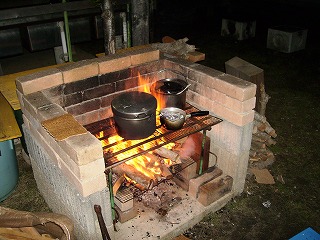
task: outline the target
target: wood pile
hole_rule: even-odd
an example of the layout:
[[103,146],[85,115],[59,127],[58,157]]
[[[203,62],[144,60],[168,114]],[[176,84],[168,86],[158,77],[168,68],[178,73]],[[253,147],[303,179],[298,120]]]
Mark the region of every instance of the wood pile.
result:
[[0,239],[3,240],[47,240],[58,239],[56,238],[55,238],[49,234],[41,234],[33,227],[23,227],[21,228],[0,228]]
[[254,120],[252,138],[251,146],[249,155],[249,159],[250,167],[254,167],[260,169],[265,168],[273,163],[275,159],[273,152],[269,148],[269,147],[276,144],[275,138],[277,137],[276,131],[272,127],[267,120],[266,117],[255,111]]
[[74,225],[71,219],[64,215],[55,213],[34,212],[21,211],[0,206],[0,240],[48,240],[52,239],[59,240],[74,240]]

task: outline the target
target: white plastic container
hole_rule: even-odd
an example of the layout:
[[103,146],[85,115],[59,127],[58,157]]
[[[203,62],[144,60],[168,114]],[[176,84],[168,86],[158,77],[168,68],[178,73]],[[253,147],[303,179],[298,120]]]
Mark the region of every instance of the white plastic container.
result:
[[306,29],[296,27],[284,26],[276,26],[278,27],[269,28],[268,30],[267,43],[267,48],[270,49],[280,51],[278,52],[290,53],[301,50],[305,49],[307,34],[308,30]]

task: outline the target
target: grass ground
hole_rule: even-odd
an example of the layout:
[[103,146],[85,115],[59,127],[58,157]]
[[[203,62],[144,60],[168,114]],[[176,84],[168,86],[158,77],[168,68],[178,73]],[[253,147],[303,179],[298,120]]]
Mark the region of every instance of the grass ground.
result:
[[[200,223],[184,234],[192,239],[288,239],[310,226],[320,233],[320,224],[319,220],[320,212],[318,204],[320,196],[320,166],[319,162],[320,152],[318,148],[320,137],[320,103],[319,75],[320,69],[317,59],[319,55],[319,47],[311,42],[307,46],[305,50],[289,54],[281,53],[266,49],[266,42],[261,39],[255,39],[239,42],[229,39],[224,39],[220,37],[206,37],[199,41],[198,45],[206,54],[206,60],[203,64],[224,71],[224,62],[235,56],[239,57],[263,69],[265,74],[266,91],[271,97],[267,105],[266,117],[277,133],[277,144],[271,148],[276,157],[276,161],[268,168],[275,178],[280,175],[284,178],[284,184],[278,181],[273,185],[256,184],[252,176],[248,175],[243,193],[219,211],[208,216]],[[268,208],[264,207],[262,203],[268,201],[272,204]]]

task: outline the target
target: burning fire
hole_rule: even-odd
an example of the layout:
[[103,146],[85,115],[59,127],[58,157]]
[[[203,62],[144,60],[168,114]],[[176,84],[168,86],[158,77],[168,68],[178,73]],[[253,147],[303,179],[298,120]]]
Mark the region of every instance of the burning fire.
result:
[[[138,74],[138,77],[139,91],[142,91],[147,93],[151,93],[151,87],[150,83],[154,82],[154,79],[150,79],[152,78],[146,76],[146,77],[141,76],[139,72]],[[165,107],[165,102],[164,95],[159,94],[155,94],[154,96],[157,100],[157,111],[161,111],[159,110]]]
[[[143,174],[151,179],[159,179],[162,172],[161,165],[171,166],[172,164],[171,160],[161,157],[161,158],[151,152],[147,152],[147,153],[134,158],[124,163],[134,168]],[[115,135],[105,139],[102,131],[95,136],[99,138],[103,147],[115,144],[107,150],[113,153],[118,152],[124,149],[127,149],[135,145],[139,145],[139,148],[135,147],[131,149],[116,155],[117,160],[120,161],[134,155],[139,155],[140,151],[148,151],[148,143],[140,144],[147,139],[125,141],[119,135]],[[138,73],[139,90],[147,93],[151,93],[150,89],[150,85],[154,80],[149,77],[143,77]],[[157,108],[158,112],[163,104],[161,104],[162,100],[156,96],[157,102]],[[170,143],[162,147],[164,147],[170,150],[176,145],[174,143]],[[159,138],[155,144],[162,144],[165,142]],[[161,117],[157,116],[157,125],[161,124],[160,123],[160,118]]]
[[[156,157],[152,152],[147,152],[149,153],[144,154],[132,159],[127,161],[125,164],[133,167],[137,170],[142,173],[146,176],[152,179],[158,179],[161,175],[161,164],[166,164],[164,165],[170,166],[172,163],[170,159],[165,159]],[[139,148],[133,148],[117,155],[116,156],[117,160],[121,161],[122,160],[139,153],[140,149],[143,150],[147,150],[148,148],[147,144],[139,144],[146,139],[123,141],[123,138],[118,135],[114,135],[106,139],[101,139],[102,146],[106,146],[111,144],[115,144],[108,150],[112,152],[117,152],[123,149],[129,148],[135,145],[139,145]],[[170,143],[164,146],[164,147],[168,149],[172,149],[175,145],[174,143]],[[103,136],[103,132],[101,132],[95,137],[102,138]],[[160,139],[158,139],[156,144],[161,144],[164,142]]]
[[152,80],[148,77],[143,77],[139,74],[141,73],[138,73],[138,81],[139,91],[145,92],[148,93],[152,92],[150,90],[150,85],[149,85],[151,81]]

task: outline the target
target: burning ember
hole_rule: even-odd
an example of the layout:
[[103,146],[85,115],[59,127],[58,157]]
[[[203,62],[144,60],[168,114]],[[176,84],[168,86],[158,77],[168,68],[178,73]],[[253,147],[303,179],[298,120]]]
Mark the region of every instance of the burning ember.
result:
[[[116,155],[116,158],[119,162],[132,156],[138,155],[138,156],[125,162],[121,167],[131,171],[125,171],[125,175],[128,179],[132,175],[131,173],[133,168],[135,172],[140,172],[138,174],[134,173],[135,176],[143,174],[142,178],[147,178],[154,182],[157,182],[169,174],[165,169],[168,169],[178,158],[178,154],[170,150],[174,149],[175,143],[169,143],[164,145],[165,141],[160,138],[156,140],[155,145],[162,145],[161,150],[149,151],[150,146],[147,142],[148,138],[136,140],[124,140],[120,135],[104,136],[104,131],[102,131],[95,135],[102,142],[102,147],[107,146],[113,146],[106,149],[104,149],[105,153],[113,153],[122,152]],[[147,77],[143,77],[138,73],[139,91],[150,93],[150,83],[154,80]],[[162,105],[163,100],[158,97],[157,100],[157,110],[159,111]],[[160,125],[160,117],[156,116],[156,126]],[[146,152],[140,155],[139,156],[141,150]],[[129,150],[121,152],[124,148]],[[139,145],[139,148],[133,147]],[[137,177],[141,180],[141,177]]]
[[[167,175],[166,173],[163,173],[163,169],[170,167],[174,163],[171,159],[159,156],[159,150],[155,150],[136,157],[132,159],[125,162],[124,164],[126,164],[128,169],[133,168],[141,173],[146,177],[156,182]],[[121,161],[131,156],[139,153],[139,148],[129,148],[132,146],[139,145],[141,150],[148,150],[147,143],[143,144],[146,140],[146,139],[123,141],[123,138],[117,135],[115,135],[105,139],[101,139],[102,146],[113,145],[108,151],[117,152],[121,149],[131,149],[116,155],[117,160]],[[162,152],[174,153],[172,150],[176,144],[174,143],[168,143],[162,147]],[[103,132],[96,135],[97,138],[103,138]],[[163,139],[162,141],[161,138],[156,141],[159,145],[163,143]],[[130,178],[130,173],[126,173],[126,176]],[[176,159],[178,156],[176,154]]]
[[[112,168],[112,172],[116,174],[119,178],[127,178],[126,183],[130,182],[135,186],[139,185],[139,189],[143,190],[152,188],[164,180],[172,178],[186,167],[194,163],[193,157],[201,154],[201,144],[203,140],[197,140],[197,144],[190,144],[189,136],[196,133],[220,122],[221,120],[210,116],[206,116],[187,121],[183,128],[176,131],[170,131],[160,124],[160,115],[156,113],[156,130],[148,137],[141,139],[131,139],[118,135],[115,127],[116,123],[113,118],[102,120],[99,123],[95,123],[88,126],[90,132],[96,136],[101,142],[103,150],[106,167],[107,170]],[[154,80],[148,77],[143,77],[139,75],[139,90],[147,93],[151,91],[150,86]],[[196,108],[188,104],[186,110],[190,112],[198,111]],[[157,108],[161,108],[163,99],[157,97]],[[199,146],[200,152],[195,155],[195,145]],[[164,84],[167,88],[170,84]]]
[[[152,94],[157,100],[157,111],[159,111],[163,108],[165,107],[166,100],[164,95],[160,94],[156,94],[158,93],[153,89],[153,91],[152,91],[150,83],[154,82],[157,79],[153,79],[147,76],[141,76],[139,72],[138,75],[139,91],[141,91],[147,93],[152,93]],[[159,123],[157,118],[157,124]]]

